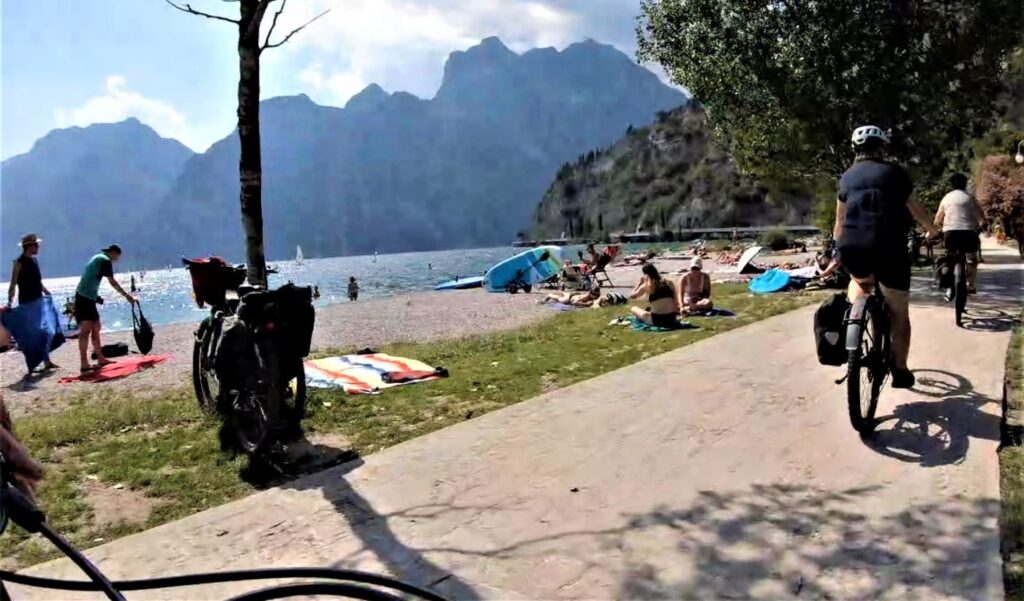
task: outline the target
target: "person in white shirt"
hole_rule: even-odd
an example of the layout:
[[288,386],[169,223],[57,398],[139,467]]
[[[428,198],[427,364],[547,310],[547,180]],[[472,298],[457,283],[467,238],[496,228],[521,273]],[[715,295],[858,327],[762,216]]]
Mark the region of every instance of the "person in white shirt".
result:
[[980,249],[980,237],[978,233],[980,222],[980,210],[974,198],[966,192],[968,179],[965,175],[958,173],[949,178],[952,189],[942,200],[935,218],[935,225],[942,228],[944,236],[944,243],[947,253],[964,253],[967,258],[968,291],[972,294],[976,292],[978,253]]

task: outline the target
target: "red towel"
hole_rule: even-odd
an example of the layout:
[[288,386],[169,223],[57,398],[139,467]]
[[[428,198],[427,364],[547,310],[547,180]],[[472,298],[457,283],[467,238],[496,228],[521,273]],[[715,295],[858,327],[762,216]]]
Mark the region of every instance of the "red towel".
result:
[[78,382],[103,382],[123,378],[146,369],[153,367],[170,359],[172,355],[156,355],[154,356],[146,356],[128,357],[117,360],[94,371],[62,378],[59,382],[63,384]]

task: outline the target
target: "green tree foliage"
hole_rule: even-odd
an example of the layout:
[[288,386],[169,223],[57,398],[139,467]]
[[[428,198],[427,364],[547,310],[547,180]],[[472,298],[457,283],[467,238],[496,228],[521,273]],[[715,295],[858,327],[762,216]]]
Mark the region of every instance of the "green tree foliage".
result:
[[966,168],[969,142],[985,133],[993,123],[1012,49],[1022,41],[1024,3],[1019,0],[704,0],[643,0],[638,26],[639,58],[665,66],[675,82],[686,87],[707,109],[716,133],[728,139],[730,150],[742,168],[766,180],[807,179],[817,185],[840,174],[852,160],[848,138],[855,126],[870,123],[894,129],[893,157],[910,167],[916,179],[936,180],[951,167]]

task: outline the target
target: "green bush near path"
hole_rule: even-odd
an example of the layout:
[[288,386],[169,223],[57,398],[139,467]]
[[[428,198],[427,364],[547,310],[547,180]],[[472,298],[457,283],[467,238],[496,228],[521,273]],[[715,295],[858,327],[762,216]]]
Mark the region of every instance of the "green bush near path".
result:
[[[333,440],[347,441],[352,451],[365,455],[424,434],[675,349],[697,341],[820,300],[825,293],[792,293],[754,297],[740,283],[715,286],[716,304],[737,312],[737,318],[693,318],[699,328],[664,334],[634,333],[628,327],[607,325],[612,318],[628,312],[628,307],[554,313],[550,319],[520,330],[444,342],[392,345],[379,350],[448,368],[452,376],[444,380],[390,390],[379,396],[350,396],[338,391],[311,391],[306,429],[311,438],[327,435]],[[20,437],[48,470],[39,493],[51,523],[79,547],[88,547],[165,523],[250,494],[255,488],[238,477],[245,459],[225,457],[218,449],[216,421],[200,412],[190,388],[183,387],[150,399],[111,399],[77,403],[60,414],[22,418],[16,425]],[[91,486],[133,497],[149,506],[142,519],[129,523],[100,523],[86,490]],[[51,546],[13,527],[0,538],[0,566],[23,567],[53,557]]]
[[[1000,453],[1001,494],[1002,498],[1001,517],[1001,530],[1006,598],[1017,601],[1024,601],[1024,447],[1019,437],[1024,418],[1024,325],[1018,325],[1011,340],[1006,365],[1006,410],[1008,422],[1004,434],[1004,445]],[[1016,429],[1016,436],[1011,435]]]

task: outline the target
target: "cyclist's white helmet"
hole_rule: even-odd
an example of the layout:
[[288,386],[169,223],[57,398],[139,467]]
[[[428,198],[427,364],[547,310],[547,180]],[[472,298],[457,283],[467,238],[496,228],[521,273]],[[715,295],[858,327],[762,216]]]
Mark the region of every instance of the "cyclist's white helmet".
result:
[[885,131],[878,127],[873,125],[868,125],[859,127],[854,131],[851,140],[854,146],[860,146],[864,144],[870,139],[875,138],[880,140],[886,144],[890,144],[890,137]]

